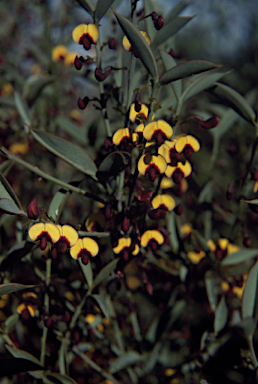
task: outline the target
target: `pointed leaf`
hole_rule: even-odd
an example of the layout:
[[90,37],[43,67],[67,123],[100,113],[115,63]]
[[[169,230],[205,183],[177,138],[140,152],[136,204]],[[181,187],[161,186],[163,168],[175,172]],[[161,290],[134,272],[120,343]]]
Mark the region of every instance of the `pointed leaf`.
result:
[[[7,335],[11,333],[14,328],[16,324],[19,320],[19,315],[18,313],[14,313],[5,320],[3,328],[2,327],[3,333],[5,333],[7,338],[8,337],[10,337]],[[9,340],[4,340],[7,341],[9,344]],[[10,343],[9,345],[11,345]],[[10,341],[11,343],[11,340]]]
[[190,84],[184,91],[180,99],[180,103],[182,103],[199,93],[206,89],[210,88],[216,81],[223,77],[226,73],[219,73],[215,72],[217,73],[210,73],[206,74],[203,76],[199,77]]
[[167,17],[166,15],[166,21],[172,21],[188,4],[189,6],[190,1],[180,0],[182,1],[178,2],[174,7],[173,6],[169,13]]
[[[153,40],[155,35],[156,35],[157,31],[155,28],[151,17],[146,17],[148,18],[145,18],[146,31],[151,41]],[[153,5],[151,1],[152,0],[144,0],[144,7],[145,15],[148,15],[152,13],[153,9]]]
[[123,31],[127,37],[131,44],[134,52],[141,61],[149,73],[151,74],[152,78],[158,79],[158,71],[156,62],[155,58],[151,49],[142,35],[139,30],[135,27],[133,23],[121,15],[113,11]]
[[76,0],[92,17],[94,13],[94,7],[95,9],[94,2],[93,4],[92,0]]
[[48,214],[49,218],[52,218],[56,223],[56,220],[59,216],[60,212],[61,213],[64,206],[66,202],[70,196],[71,195],[71,191],[68,191],[64,189],[60,189],[54,196],[51,202],[49,207]]
[[253,317],[254,315],[255,304],[257,299],[257,294],[258,272],[258,260],[251,269],[248,275],[245,285],[242,301],[242,316],[243,320],[247,318]]
[[43,131],[37,130],[31,130],[31,132],[36,141],[38,141],[41,145],[54,154],[74,167],[82,172],[91,176],[95,176],[97,168],[94,162],[90,156],[87,151],[76,145],[68,141]]
[[14,215],[23,216],[27,217],[27,214],[18,208],[14,201],[7,198],[0,198],[0,211],[10,214]]
[[115,176],[127,167],[129,163],[130,158],[130,154],[126,152],[121,152],[117,151],[112,153],[105,158],[102,163],[101,163],[96,175],[100,181],[104,182],[110,178]]
[[142,355],[135,351],[130,351],[128,352],[127,352],[120,357],[117,358],[110,361],[110,373],[114,374],[114,373],[118,372],[123,369],[134,364],[141,362],[143,359]]
[[251,204],[258,205],[258,199],[255,199],[251,200],[241,200],[249,204]]
[[60,117],[60,116],[56,118],[55,121],[58,125],[61,128],[65,131],[75,139],[82,145],[87,145],[88,143],[88,141],[86,137],[85,130],[84,128],[80,128],[75,124],[68,119],[63,117]]
[[0,173],[0,198],[6,198],[14,201],[20,210],[21,208],[22,210],[20,202],[18,198],[13,190],[7,180],[1,172]]
[[50,75],[46,76],[37,78],[39,79],[33,80],[29,80],[25,83],[24,88],[23,96],[26,100],[30,106],[31,106],[36,99],[37,98],[44,87],[49,84],[56,80],[56,76]]
[[105,301],[100,295],[94,294],[90,296],[89,297],[93,298],[96,302],[98,307],[100,308],[103,313],[105,317],[109,318],[108,310],[107,305]]
[[38,365],[43,369],[43,368],[39,360],[34,357],[34,356],[27,352],[14,347],[8,346],[10,345],[5,345],[5,346],[10,353],[11,353],[13,357],[27,360],[32,362]]
[[221,265],[226,266],[234,265],[248,260],[254,257],[258,256],[258,249],[245,249],[235,252],[232,253],[227,256],[221,261]]
[[26,285],[15,283],[8,283],[6,284],[0,284],[0,296],[25,289],[32,288],[36,286],[34,285]]
[[76,384],[76,382],[70,377],[66,375],[64,375],[57,373],[46,374],[46,378],[56,384],[56,383],[65,384]]
[[211,92],[217,96],[222,100],[229,106],[232,108],[241,116],[247,121],[255,126],[256,126],[256,122],[255,124],[257,118],[256,114],[253,109],[248,103],[243,96],[236,91],[230,87],[224,84],[220,83],[216,83],[215,87],[211,89]]
[[31,124],[31,120],[29,115],[29,111],[28,107],[23,99],[19,93],[15,92],[14,95],[14,99],[16,107],[21,117],[24,124],[25,131],[28,132],[28,126],[32,125]]
[[221,67],[221,65],[217,65],[209,62],[198,60],[194,60],[196,61],[191,61],[183,63],[171,68],[160,77],[160,84],[162,85],[167,84],[173,81],[177,80],[196,74],[216,68]]
[[93,288],[94,288],[99,284],[102,282],[116,269],[119,258],[117,258],[113,260],[102,269],[96,277],[93,282]]
[[216,336],[225,326],[227,321],[228,315],[228,309],[225,301],[225,297],[223,296],[220,301],[215,311],[214,328],[214,332]]
[[95,23],[97,24],[101,18],[105,15],[109,8],[112,4],[115,1],[113,0],[98,0],[97,4],[96,5],[94,16]]
[[[162,50],[160,50],[160,54],[166,70],[167,71],[172,68],[177,66],[177,64],[173,57],[169,54],[166,52]],[[181,79],[172,82],[171,85],[175,94],[178,100],[182,93],[182,81]]]
[[194,16],[178,16],[167,24],[165,23],[163,27],[156,35],[153,42],[152,42],[151,46],[159,45],[165,42],[167,39],[171,37],[175,34],[191,20],[192,20]]
[[89,259],[87,266],[86,264],[85,266],[81,261],[81,259],[78,259],[79,263],[81,268],[86,281],[88,285],[89,290],[91,290],[93,280],[93,276],[91,263]]

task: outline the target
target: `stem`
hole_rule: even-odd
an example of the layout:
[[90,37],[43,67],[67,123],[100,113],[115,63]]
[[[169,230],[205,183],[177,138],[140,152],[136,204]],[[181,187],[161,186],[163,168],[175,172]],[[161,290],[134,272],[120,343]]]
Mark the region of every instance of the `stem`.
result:
[[122,205],[122,201],[123,189],[124,185],[125,171],[123,171],[118,175],[117,186],[117,194],[118,208],[118,212],[122,212],[123,208]]
[[121,382],[117,381],[114,376],[110,374],[104,370],[98,365],[90,359],[87,355],[83,353],[75,346],[74,348],[73,346],[73,351],[79,356],[81,357],[83,361],[84,361],[91,367],[96,371],[101,374],[107,379],[111,381],[115,384],[121,384]]
[[135,73],[136,58],[135,57],[132,52],[131,66],[130,68],[129,83],[129,87],[127,93],[127,101],[126,110],[127,112],[130,107],[132,99],[133,91],[132,86],[133,88],[133,80]]
[[[44,300],[44,304],[45,314],[48,315],[49,313],[49,303],[48,288],[50,283],[51,273],[51,262],[52,262],[51,258],[48,258],[46,262],[46,277],[45,282],[46,290]],[[48,329],[44,324],[44,321],[43,323],[43,334],[41,340],[41,348],[40,361],[42,365],[43,367],[45,363],[46,348],[46,345]]]

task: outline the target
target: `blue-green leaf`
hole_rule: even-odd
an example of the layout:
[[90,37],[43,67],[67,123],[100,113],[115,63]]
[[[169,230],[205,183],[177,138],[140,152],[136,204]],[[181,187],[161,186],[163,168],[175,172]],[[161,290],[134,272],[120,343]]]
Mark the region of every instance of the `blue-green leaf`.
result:
[[1,172],[0,173],[0,198],[6,198],[12,200],[13,200],[20,210],[22,209],[21,206],[20,202],[18,198],[13,190],[7,180]]
[[8,283],[6,284],[0,284],[0,296],[2,296],[6,294],[8,294],[25,289],[36,287],[33,285],[26,285],[15,283]]
[[51,201],[48,211],[48,214],[49,218],[53,219],[53,220],[55,223],[58,217],[59,217],[66,202],[71,194],[71,191],[68,191],[64,189],[61,189],[57,192],[56,193]]
[[8,214],[14,215],[23,216],[27,217],[27,214],[18,208],[14,201],[7,198],[0,198],[0,211],[4,212]]
[[245,249],[235,252],[232,253],[227,256],[221,261],[221,265],[226,266],[234,265],[248,260],[254,257],[258,256],[258,249]]
[[[61,128],[65,131],[71,136],[75,139],[82,145],[86,145],[88,144],[88,140],[86,138],[85,130],[84,128],[80,128],[75,124],[68,119],[63,117],[60,117],[60,116],[56,118],[55,121],[58,125]],[[117,71],[120,72],[122,71]]]
[[228,309],[226,304],[225,297],[223,296],[220,301],[215,311],[214,328],[214,332],[216,336],[225,326],[227,321],[228,315]]
[[[162,50],[160,50],[160,54],[166,70],[167,71],[172,68],[177,66],[177,64],[173,57],[169,54],[166,52]],[[177,99],[181,96],[182,92],[182,80],[180,79],[175,81],[174,81],[171,83],[170,83]]]
[[96,5],[94,16],[95,23],[97,24],[101,18],[105,15],[109,8],[112,4],[115,1],[113,0],[98,0],[97,4]]
[[75,0],[92,16],[93,16],[95,7],[93,1],[91,0]]
[[96,302],[98,306],[101,310],[103,313],[105,317],[109,318],[108,310],[107,305],[105,301],[101,296],[97,294],[94,294],[90,296],[89,297],[93,298]]
[[99,273],[96,277],[93,282],[93,288],[94,288],[101,283],[110,276],[111,273],[114,272],[115,269],[119,260],[119,258],[116,258],[106,265]]
[[247,318],[250,318],[254,316],[254,312],[257,294],[258,272],[258,260],[251,269],[248,275],[245,285],[242,301],[242,316],[243,320]]

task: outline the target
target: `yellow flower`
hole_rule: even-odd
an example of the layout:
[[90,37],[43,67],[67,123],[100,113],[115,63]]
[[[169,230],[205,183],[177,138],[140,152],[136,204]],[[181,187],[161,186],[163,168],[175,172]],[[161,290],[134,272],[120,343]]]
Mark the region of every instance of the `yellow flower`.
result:
[[206,255],[204,251],[197,252],[191,251],[187,253],[187,255],[190,260],[193,264],[199,264],[200,260],[204,258]]
[[89,256],[94,257],[98,254],[99,250],[99,248],[97,242],[89,237],[85,237],[82,239],[78,239],[78,240],[75,245],[71,247],[70,251],[71,257],[77,260],[81,257],[82,263],[86,265],[88,262],[88,258]]
[[55,62],[62,61],[60,60],[65,60],[66,57],[68,53],[68,51],[66,47],[62,45],[58,45],[52,49],[52,60]]
[[65,58],[64,61],[65,66],[73,66],[74,64],[75,57],[77,56],[77,53],[73,52],[68,52],[68,53]]
[[[126,36],[124,36],[123,39],[122,43],[124,48],[128,51],[132,51],[132,48],[131,44]],[[150,45],[150,41],[151,42],[149,37],[147,33],[143,31],[140,31],[140,32],[146,41],[148,45]]]
[[153,244],[153,242],[160,245],[163,244],[164,240],[164,238],[162,234],[157,230],[146,230],[141,237],[141,245],[142,247],[146,247],[152,242]]
[[183,152],[186,158],[189,159],[191,156],[193,152],[195,152],[199,151],[200,147],[200,145],[197,139],[194,137],[190,135],[185,135],[187,136],[183,136],[179,137],[175,145],[175,148],[178,153],[182,153]]
[[75,42],[83,45],[86,50],[88,50],[91,48],[91,44],[95,44],[97,41],[99,37],[99,32],[97,26],[93,24],[80,24],[74,29],[72,33],[72,37]]
[[15,155],[19,154],[22,155],[26,155],[29,151],[29,146],[27,141],[23,141],[25,142],[18,142],[13,144],[9,147],[9,151]]
[[51,223],[44,223],[40,222],[42,223],[37,223],[30,227],[29,232],[28,231],[29,236],[33,242],[37,242],[40,241],[40,248],[41,250],[45,250],[47,245],[47,241],[52,242],[50,243],[55,243],[60,239],[61,235],[61,233],[59,229],[55,224]]
[[130,108],[129,118],[132,123],[136,122],[137,118],[137,115],[141,115],[146,121],[148,114],[148,107],[144,104],[141,105],[141,110],[138,112],[135,111],[135,107],[134,103],[133,103]]
[[130,249],[132,242],[131,238],[127,237],[129,238],[121,237],[123,238],[119,238],[117,246],[113,248],[113,252],[117,254],[123,253],[123,258],[126,260],[128,260],[129,256],[129,252],[130,253],[135,256],[139,253],[139,248],[138,244],[136,244],[132,252]]
[[164,139],[168,139],[172,136],[173,132],[172,128],[168,123],[163,120],[159,120],[157,121],[153,121],[147,124],[143,130],[143,134],[144,138],[148,141],[152,141],[155,140],[160,146],[164,141]]
[[155,209],[161,208],[161,207],[167,211],[171,211],[175,208],[176,204],[174,198],[171,196],[167,194],[162,194],[164,195],[156,195],[153,199],[151,203],[152,203],[152,207]]
[[148,174],[151,181],[154,181],[157,175],[164,173],[167,167],[167,164],[164,158],[160,155],[156,155],[146,154],[141,157],[138,163],[138,170],[141,175],[146,175]]
[[178,184],[181,182],[182,178],[186,178],[187,177],[191,174],[192,170],[191,164],[187,161],[186,161],[184,165],[182,162],[178,162],[178,163],[176,166],[172,166],[168,165],[165,172],[166,176],[172,178],[175,183]]

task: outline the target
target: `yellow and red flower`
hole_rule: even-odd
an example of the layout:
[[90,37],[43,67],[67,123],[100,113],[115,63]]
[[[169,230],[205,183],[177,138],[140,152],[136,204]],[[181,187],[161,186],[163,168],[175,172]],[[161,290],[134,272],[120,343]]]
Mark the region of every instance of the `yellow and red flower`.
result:
[[78,240],[75,245],[71,247],[70,252],[71,255],[73,259],[77,260],[81,257],[81,260],[84,265],[87,265],[89,257],[94,257],[98,254],[99,250],[99,248],[97,242],[89,237],[85,237],[83,238]]
[[137,122],[135,121],[140,119],[136,116],[138,116],[142,117],[145,121],[146,120],[148,115],[148,108],[145,104],[141,104],[141,108],[139,112],[136,112],[135,109],[135,104],[133,103],[130,108],[129,118],[132,123],[133,123]]
[[118,146],[123,144],[126,151],[128,148],[128,144],[131,143],[137,143],[139,138],[137,133],[133,132],[131,134],[129,128],[121,128],[116,131],[113,136],[113,145],[114,143],[117,147]]
[[56,62],[60,61],[65,60],[65,59],[68,53],[68,49],[65,46],[61,45],[56,45],[52,50],[52,59],[55,63]]
[[153,249],[151,250],[156,250],[158,245],[162,245],[164,242],[164,238],[162,234],[157,230],[146,230],[141,237],[141,246],[146,248],[147,247],[149,246]]
[[17,307],[17,311],[24,319],[28,319],[31,315],[31,317],[35,317],[35,309],[33,305],[31,304],[22,303]]
[[180,163],[181,159],[180,155],[176,150],[175,145],[177,141],[177,139],[172,139],[174,140],[166,140],[158,149],[158,153],[164,157],[167,163],[173,166],[176,166],[179,161]]
[[74,41],[84,46],[85,49],[88,50],[91,48],[91,44],[95,44],[97,41],[99,37],[99,32],[97,26],[93,24],[80,24],[73,30],[72,35]]
[[167,194],[163,194],[161,195],[157,195],[153,198],[151,203],[153,208],[156,209],[160,208],[165,210],[166,211],[171,211],[175,208],[176,204],[174,199],[171,195]]
[[143,134],[144,138],[148,141],[156,141],[157,144],[160,145],[164,142],[165,139],[169,139],[172,135],[173,134],[173,130],[171,126],[166,122],[163,120],[159,120],[157,121],[153,121],[149,123],[144,127]]
[[197,139],[194,137],[190,135],[185,135],[187,136],[182,136],[178,138],[175,144],[175,148],[178,153],[184,153],[186,159],[189,159],[192,155],[193,152],[198,152],[200,148],[200,145]]
[[[59,252],[64,253],[67,249],[67,247],[71,247],[76,244],[76,243],[78,239],[79,238],[78,233],[73,227],[69,225],[65,225],[61,226],[62,225],[57,225],[58,228],[61,234],[61,236],[57,243],[55,245],[54,249],[55,249]],[[53,254],[53,248],[52,250],[52,256]]]
[[[126,36],[124,36],[123,39],[122,43],[124,48],[128,51],[132,51],[132,47],[131,44]],[[151,42],[150,39],[150,38],[146,32],[142,31],[140,31],[140,32],[146,41],[149,46]]]
[[139,248],[138,244],[135,244],[134,247],[133,251],[132,249],[132,242],[131,238],[127,237],[129,238],[121,237],[123,238],[119,238],[117,246],[113,248],[113,252],[117,254],[123,254],[123,258],[126,260],[128,260],[129,256],[129,254],[132,254],[134,256],[136,256],[139,252]]
[[200,252],[191,251],[187,253],[187,256],[192,263],[195,264],[199,264],[199,263],[206,255],[206,253],[202,250],[198,251]]
[[172,178],[175,183],[178,184],[181,182],[182,178],[186,178],[187,177],[191,174],[192,170],[191,164],[187,161],[183,164],[182,162],[178,162],[178,163],[176,166],[172,166],[168,165],[166,169],[165,173],[167,177]]
[[46,223],[40,222],[42,223],[37,223],[30,227],[29,232],[28,231],[29,236],[33,242],[40,242],[40,248],[41,250],[45,250],[47,246],[48,241],[52,243],[53,244],[57,242],[60,238],[61,237],[61,233],[59,229],[55,224],[51,223]]
[[154,181],[157,175],[159,175],[165,172],[167,167],[167,164],[163,156],[159,155],[152,155],[148,153],[148,154],[142,156],[139,161],[138,164],[138,170],[141,175],[148,175],[151,181]]

